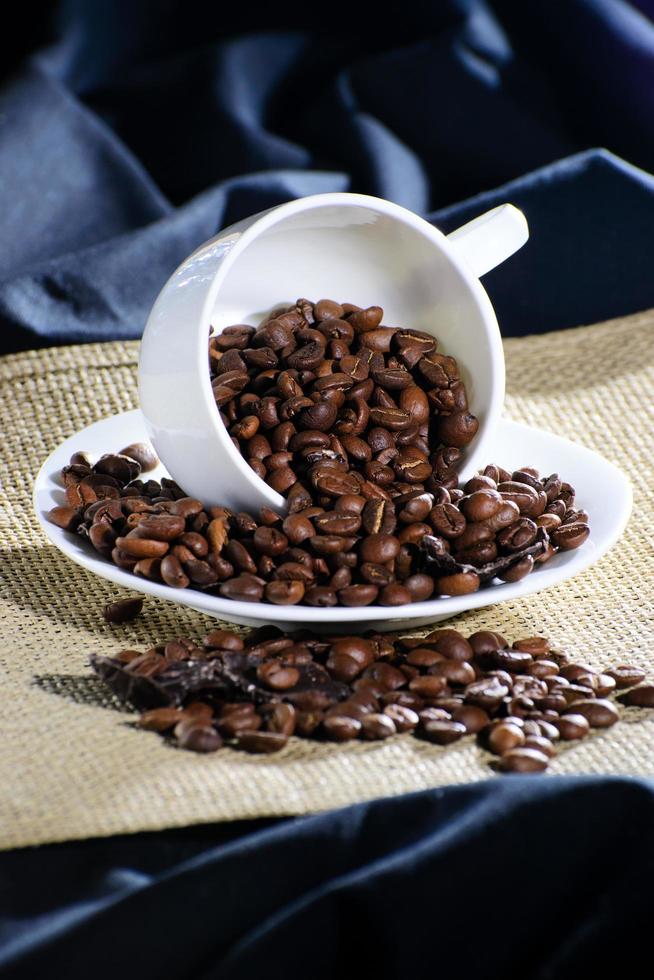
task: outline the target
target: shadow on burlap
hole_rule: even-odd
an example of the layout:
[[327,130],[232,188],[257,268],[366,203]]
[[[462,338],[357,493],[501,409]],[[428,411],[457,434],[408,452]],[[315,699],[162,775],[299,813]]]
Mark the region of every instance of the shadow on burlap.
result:
[[[311,812],[376,797],[488,777],[488,759],[469,738],[443,749],[404,735],[378,744],[323,745],[295,739],[276,757],[247,756],[227,749],[206,757],[178,751],[153,734],[138,732],[133,725],[134,715],[116,702],[86,667],[89,650],[108,654],[122,647],[143,647],[158,638],[184,634],[201,635],[214,620],[172,603],[148,599],[142,616],[132,624],[111,628],[100,617],[103,604],[122,595],[121,590],[72,564],[46,543],[31,510],[32,479],[45,457],[60,441],[94,420],[136,406],[137,343],[112,343],[15,354],[0,362],[5,444],[1,462],[5,505],[0,515],[2,602],[0,609],[0,661],[3,690],[0,748],[0,838],[1,848],[221,820]],[[499,630],[511,639],[540,632],[594,667],[628,660],[649,669],[654,656],[652,540],[654,536],[652,450],[654,423],[654,310],[622,320],[548,335],[506,341],[508,416],[583,442],[624,467],[633,482],[636,508],[620,545],[591,569],[559,588],[457,617],[451,624],[468,633],[481,628]],[[631,708],[617,727],[561,750],[550,769],[554,773],[654,774],[654,717]]]

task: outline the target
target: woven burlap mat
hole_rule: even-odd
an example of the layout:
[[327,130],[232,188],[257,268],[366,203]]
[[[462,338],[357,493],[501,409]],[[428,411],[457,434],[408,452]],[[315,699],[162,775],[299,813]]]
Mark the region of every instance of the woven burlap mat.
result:
[[[137,343],[112,343],[17,354],[0,360],[4,433],[2,464],[4,503],[0,518],[2,605],[0,612],[2,707],[0,711],[0,844],[2,848],[221,820],[313,812],[375,797],[489,777],[487,761],[471,739],[444,749],[404,736],[378,744],[324,745],[295,739],[275,758],[248,756],[226,749],[205,758],[173,749],[156,735],[134,730],[133,717],[108,695],[86,666],[89,650],[109,653],[125,646],[144,646],[158,638],[188,633],[200,636],[212,620],[175,604],[148,599],[142,616],[133,624],[112,628],[102,621],[102,606],[122,591],[72,564],[44,541],[31,509],[32,480],[44,458],[60,441],[94,420],[136,406]],[[654,673],[653,571],[649,558],[653,533],[654,310],[610,323],[506,342],[509,416],[586,443],[622,466],[633,481],[636,509],[621,543],[593,568],[559,588],[457,617],[452,623],[467,633],[482,627],[500,631],[511,638],[542,632],[592,666],[630,660]],[[611,730],[564,749],[551,766],[552,773],[654,774],[654,716],[632,709],[624,721]]]

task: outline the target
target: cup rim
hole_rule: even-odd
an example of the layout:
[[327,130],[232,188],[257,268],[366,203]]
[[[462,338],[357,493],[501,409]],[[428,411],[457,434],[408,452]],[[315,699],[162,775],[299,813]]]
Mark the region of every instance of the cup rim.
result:
[[[226,277],[237,258],[257,237],[290,216],[310,210],[333,206],[366,208],[391,217],[411,227],[444,253],[459,273],[473,296],[486,326],[490,352],[495,372],[495,380],[483,422],[484,433],[494,432],[502,413],[505,393],[505,368],[501,336],[495,312],[489,297],[479,279],[457,253],[445,234],[425,219],[400,205],[375,196],[346,192],[329,192],[294,199],[264,211],[246,227],[221,261],[208,287],[202,304],[197,333],[197,366],[206,412],[218,441],[225,446],[233,461],[246,479],[255,483],[272,508],[285,513],[288,507],[287,500],[256,474],[233,444],[227,428],[222,423],[213,395],[207,361],[206,340],[208,332],[204,327],[210,328],[215,301]],[[464,458],[460,476],[473,471],[479,454],[474,444]],[[206,242],[192,253],[185,262],[200,249],[229,236],[231,232],[228,227]]]

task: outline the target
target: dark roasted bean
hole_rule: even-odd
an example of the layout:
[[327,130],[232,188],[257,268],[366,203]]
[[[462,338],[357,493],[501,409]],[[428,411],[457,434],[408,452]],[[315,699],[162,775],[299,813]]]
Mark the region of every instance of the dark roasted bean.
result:
[[620,695],[619,699],[621,703],[630,706],[645,707],[650,708],[654,707],[654,685],[650,684],[642,684]]
[[422,725],[421,730],[423,737],[429,741],[441,745],[447,745],[459,739],[467,733],[466,727],[462,724],[456,721],[448,720],[427,720]]
[[108,604],[104,607],[103,614],[105,621],[111,624],[119,624],[133,620],[139,615],[142,610],[144,601],[142,597],[132,597],[116,601]]
[[181,748],[200,753],[206,753],[213,752],[221,748],[223,743],[220,735],[212,726],[198,722],[185,726],[177,737],[178,743]]
[[280,732],[268,731],[264,732],[256,730],[242,730],[236,734],[235,743],[236,748],[250,753],[259,754],[270,754],[279,751],[284,748],[288,740],[288,736]]

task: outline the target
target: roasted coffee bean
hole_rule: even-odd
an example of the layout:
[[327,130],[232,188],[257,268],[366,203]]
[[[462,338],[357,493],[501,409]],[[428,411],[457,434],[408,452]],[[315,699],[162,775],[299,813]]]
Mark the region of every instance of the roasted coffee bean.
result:
[[56,506],[48,511],[47,517],[49,521],[64,530],[69,531],[74,531],[78,526],[82,519],[80,512],[76,507],[68,506]]
[[650,708],[654,707],[654,685],[650,684],[642,684],[620,695],[619,700],[624,705]]
[[432,596],[435,587],[433,579],[425,574],[417,573],[406,578],[402,583],[410,594],[412,602],[420,602],[428,600]]
[[403,672],[389,664],[382,661],[378,661],[366,669],[364,676],[366,680],[377,684],[387,691],[396,690],[406,685],[407,679]]
[[641,668],[631,665],[620,665],[606,669],[605,673],[615,679],[616,687],[620,689],[631,687],[641,683],[645,678],[645,673]]
[[133,620],[139,615],[142,610],[144,601],[142,597],[132,597],[116,601],[108,604],[104,607],[103,614],[105,621],[111,624],[119,624]]
[[489,631],[480,631],[473,634],[468,638],[468,642],[475,655],[479,655],[487,653],[492,653],[507,646],[506,641],[499,634]]
[[256,730],[245,730],[239,732],[235,738],[235,747],[248,753],[261,754],[271,754],[284,748],[288,741],[288,736],[280,732],[268,731],[264,732]]
[[462,572],[439,577],[435,580],[436,584],[436,590],[439,594],[449,596],[455,596],[468,594],[477,591],[480,585],[480,580],[478,575],[471,571]]
[[296,711],[292,704],[280,702],[265,707],[270,708],[265,714],[266,731],[273,732],[289,737],[294,733],[296,725]]
[[587,700],[581,699],[573,702],[564,710],[568,713],[584,716],[592,728],[604,728],[609,727],[616,723],[619,719],[619,714],[613,703],[605,699],[599,698]]
[[395,530],[397,523],[394,505],[389,501],[381,499],[371,499],[366,501],[361,513],[361,528],[367,535],[380,534],[391,535]]
[[255,731],[261,727],[262,719],[260,715],[255,712],[253,704],[246,702],[223,706],[217,725],[218,729],[224,738],[233,738],[243,731]]
[[460,503],[460,509],[468,520],[476,522],[490,519],[497,513],[502,506],[503,500],[501,496],[497,491],[490,489],[479,489],[470,494],[462,499]]
[[315,535],[315,530],[314,526],[310,520],[300,514],[294,514],[285,518],[282,527],[284,533],[288,541],[293,545],[298,545]]
[[450,686],[465,686],[474,682],[476,678],[475,669],[468,663],[463,661],[451,660],[444,660],[435,664],[429,668],[429,675],[443,678]]
[[253,540],[254,546],[257,551],[265,555],[272,557],[279,556],[287,550],[289,541],[286,535],[272,527],[258,527],[254,533]]
[[299,603],[304,596],[305,590],[305,586],[303,582],[296,580],[277,580],[268,583],[265,587],[265,597],[267,601],[277,605],[293,605]]
[[424,738],[431,742],[440,745],[448,745],[464,736],[467,732],[466,727],[462,724],[456,721],[450,720],[426,720],[421,727],[421,732]]
[[221,583],[219,590],[221,596],[239,601],[250,602],[259,602],[263,599],[265,583],[261,580],[253,575],[247,574],[242,574],[229,579]]
[[95,463],[93,468],[96,474],[103,474],[113,478],[122,483],[127,483],[137,478],[141,468],[139,463],[133,458],[129,456],[120,454],[105,454]]
[[285,691],[295,686],[298,682],[300,678],[300,672],[294,667],[281,664],[274,660],[268,660],[260,664],[257,670],[257,676],[261,682],[273,690],[278,691]]
[[340,604],[354,607],[371,605],[377,599],[378,593],[378,588],[370,584],[355,584],[346,588],[339,590],[337,594]]
[[325,535],[350,536],[357,533],[361,525],[361,518],[354,514],[350,514],[336,511],[316,515],[313,519],[313,525],[319,533]]
[[552,531],[551,536],[553,544],[562,550],[572,550],[581,546],[589,537],[590,531],[588,524],[576,521],[569,524],[564,524]]
[[361,734],[364,739],[369,740],[382,740],[396,734],[397,730],[392,718],[386,714],[372,712],[364,715],[361,719]]
[[532,749],[541,752],[549,758],[552,758],[555,754],[554,746],[550,740],[539,735],[533,734],[529,734],[525,732],[525,739],[523,745],[524,748]]
[[558,730],[561,738],[566,741],[582,739],[588,734],[590,727],[589,723],[585,715],[572,712],[559,718],[552,718],[552,723]]
[[443,629],[430,632],[424,640],[425,644],[433,645],[436,650],[448,658],[457,661],[467,661],[472,659],[474,652],[472,645],[462,634],[455,630],[449,629]]
[[413,601],[411,592],[405,586],[400,583],[392,583],[382,587],[379,593],[378,601],[381,605],[390,606],[397,606],[411,603]]
[[449,415],[443,415],[438,418],[435,428],[436,434],[439,440],[446,445],[461,448],[467,446],[476,435],[479,425],[477,418],[466,410],[453,412]]
[[383,713],[391,719],[397,732],[402,733],[415,730],[419,722],[419,717],[417,713],[409,707],[395,703],[385,705]]
[[326,737],[332,741],[341,742],[349,741],[357,738],[361,732],[362,728],[361,721],[357,719],[344,714],[336,714],[325,718],[322,724],[322,728]]
[[212,630],[206,634],[203,640],[203,645],[208,649],[223,649],[240,652],[244,647],[244,640],[237,634],[227,630]]
[[488,746],[491,751],[497,754],[502,755],[515,749],[524,744],[525,740],[525,736],[521,728],[513,724],[506,722],[502,722],[490,730],[488,737]]
[[465,704],[455,709],[452,713],[452,719],[465,727],[467,733],[472,734],[477,734],[487,727],[490,721],[490,717],[486,711],[478,706]]
[[361,544],[360,551],[361,559],[366,562],[381,563],[390,561],[398,556],[400,548],[400,542],[394,535],[379,533],[368,534]]
[[413,692],[424,698],[434,698],[442,694],[446,687],[446,681],[442,677],[434,676],[424,675],[415,677],[409,682],[409,689]]
[[181,709],[173,707],[163,707],[152,709],[142,713],[137,723],[139,727],[148,731],[152,731],[162,733],[172,730],[184,716],[184,714]]
[[446,539],[452,539],[460,537],[466,529],[466,521],[465,517],[457,507],[450,503],[444,503],[435,505],[428,516],[429,522],[438,535]]
[[178,559],[172,555],[167,555],[161,560],[160,570],[161,576],[166,584],[172,587],[181,588],[187,588],[190,583],[190,580],[184,571]]
[[200,753],[207,753],[216,751],[221,748],[223,743],[220,734],[210,725],[206,725],[197,723],[185,727],[178,737],[178,743],[181,748]]
[[500,768],[505,772],[509,773],[513,772],[521,774],[541,772],[547,768],[549,761],[548,755],[538,749],[525,746],[510,750],[502,756],[500,762]]
[[480,679],[468,685],[464,692],[466,703],[475,705],[491,711],[499,706],[503,699],[509,692],[509,687],[499,682],[494,678],[488,679]]

